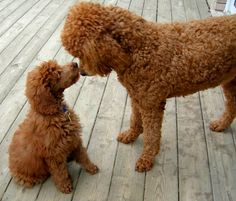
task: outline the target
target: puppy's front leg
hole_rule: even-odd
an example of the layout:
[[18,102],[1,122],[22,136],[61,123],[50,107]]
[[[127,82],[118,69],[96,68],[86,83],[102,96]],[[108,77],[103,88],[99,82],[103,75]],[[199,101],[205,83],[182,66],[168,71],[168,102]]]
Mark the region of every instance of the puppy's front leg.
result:
[[143,131],[142,121],[141,116],[141,114],[139,110],[137,105],[134,103],[133,102],[131,98],[131,100],[132,112],[130,122],[130,128],[127,130],[123,132],[118,135],[117,140],[125,144],[131,143],[131,142],[135,141],[138,137]]
[[165,105],[165,101],[158,103],[157,107],[150,109],[141,110],[142,119],[143,123],[144,131],[143,135],[144,139],[144,146],[143,151],[141,156],[136,163],[136,171],[142,172],[144,171],[148,171],[152,168],[156,154],[158,154],[159,150],[160,150],[161,130],[162,123]]
[[49,168],[49,170],[51,174],[56,185],[59,189],[61,191],[64,193],[70,193],[73,189],[72,181],[70,176],[68,172],[67,164],[66,159],[63,159],[59,157],[57,158],[52,157],[46,159],[46,162]]
[[96,174],[98,171],[99,170],[97,166],[91,162],[88,156],[86,148],[85,148],[81,145],[83,144],[79,145],[77,149],[75,151],[75,158],[76,162],[80,163],[83,168],[85,168],[85,170],[91,174]]

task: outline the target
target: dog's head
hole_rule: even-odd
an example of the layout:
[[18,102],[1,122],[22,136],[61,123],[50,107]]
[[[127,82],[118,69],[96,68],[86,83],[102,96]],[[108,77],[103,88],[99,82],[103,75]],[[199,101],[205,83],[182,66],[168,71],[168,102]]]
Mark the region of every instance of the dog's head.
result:
[[90,76],[95,75],[106,76],[113,70],[114,70],[118,73],[122,73],[130,64],[130,59],[128,54],[124,52],[120,45],[111,37],[108,35],[102,35],[104,36],[88,39],[85,41],[83,47],[81,48],[80,67],[79,65],[80,72],[82,76],[88,75]]
[[26,90],[26,95],[31,105],[37,112],[48,115],[58,112],[60,110],[61,104],[63,100],[63,91],[70,86],[76,82],[79,78],[79,69],[77,63],[72,62],[61,67],[56,61],[52,61],[44,62],[29,73],[27,77]]
[[98,4],[88,3],[82,3],[73,7],[70,11],[68,15],[61,35],[61,39],[64,46],[67,51],[75,57],[80,58],[80,69],[81,75],[95,75],[106,76],[113,70],[117,71],[118,73],[123,71],[131,62],[131,58],[129,54],[122,46],[119,42],[109,30],[112,26],[116,26],[113,22],[112,14],[111,9],[102,6]]

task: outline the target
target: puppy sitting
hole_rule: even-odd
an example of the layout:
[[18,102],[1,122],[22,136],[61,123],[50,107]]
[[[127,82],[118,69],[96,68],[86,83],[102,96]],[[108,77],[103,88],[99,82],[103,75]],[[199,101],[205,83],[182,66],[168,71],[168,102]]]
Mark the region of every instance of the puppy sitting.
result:
[[72,158],[88,171],[89,173],[93,174],[97,173],[98,169],[89,159],[80,137],[81,129],[78,118],[72,110],[68,108],[63,99],[63,91],[75,83],[79,78],[79,71],[77,63],[71,63],[62,67],[58,65],[55,61],[50,61],[43,63],[28,74],[26,89],[26,95],[31,106],[30,110],[26,118],[15,133],[11,144],[9,148],[9,166],[11,174],[17,182],[27,187],[30,187],[45,180],[51,174],[56,185],[63,193],[70,193],[72,190],[72,181],[68,172],[67,165],[67,160]]

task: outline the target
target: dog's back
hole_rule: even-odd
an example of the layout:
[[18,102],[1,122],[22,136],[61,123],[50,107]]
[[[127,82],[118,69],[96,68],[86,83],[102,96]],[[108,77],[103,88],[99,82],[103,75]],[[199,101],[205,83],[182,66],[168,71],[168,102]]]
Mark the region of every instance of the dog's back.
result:
[[[156,62],[159,63],[166,62],[167,57],[170,61],[169,65],[166,65],[167,69],[164,73],[173,74],[172,77],[176,77],[176,79],[170,80],[170,84],[175,88],[170,96],[186,95],[201,90],[217,86],[223,82],[226,82],[232,79],[236,76],[236,15],[231,16],[217,17],[203,20],[199,20],[186,23],[177,23],[158,26],[160,35],[163,36],[159,39],[160,45],[167,43],[169,43],[169,49],[165,48],[165,57],[164,57]],[[169,35],[167,39],[165,35]]]

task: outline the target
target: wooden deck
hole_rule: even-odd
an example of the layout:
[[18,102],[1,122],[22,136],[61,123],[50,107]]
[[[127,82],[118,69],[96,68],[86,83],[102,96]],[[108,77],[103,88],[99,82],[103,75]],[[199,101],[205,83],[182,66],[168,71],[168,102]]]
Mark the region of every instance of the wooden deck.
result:
[[[70,200],[75,201],[236,201],[236,122],[224,133],[217,134],[210,131],[208,127],[210,120],[218,117],[223,110],[223,96],[220,88],[209,90],[186,97],[168,100],[162,132],[162,141],[161,152],[156,158],[155,167],[148,173],[139,173],[134,171],[135,162],[142,150],[142,135],[133,145],[124,145],[116,142],[117,134],[129,126],[130,102],[126,92],[119,83],[113,73],[107,78],[81,78],[79,82],[66,91],[66,99],[79,115],[83,126],[83,138],[91,158],[100,168],[99,174],[92,176],[80,169],[79,165],[69,164],[74,183],[74,192],[67,195],[60,193],[49,178],[43,185],[38,185],[31,189],[26,189],[15,184],[10,177],[8,169],[8,158],[7,149],[15,130],[26,114],[28,107],[24,94],[26,74],[37,64],[42,61],[54,58],[63,63],[70,61],[74,59],[65,52],[61,45],[60,34],[68,8],[76,2],[75,0],[0,0],[0,200],[5,201],[66,201]],[[207,0],[100,0],[101,3],[110,4],[115,4],[138,14],[149,20],[163,22],[184,21],[209,17]]]

